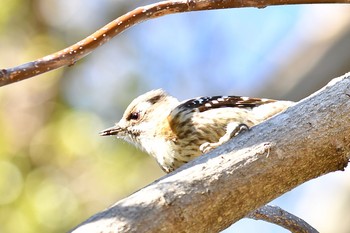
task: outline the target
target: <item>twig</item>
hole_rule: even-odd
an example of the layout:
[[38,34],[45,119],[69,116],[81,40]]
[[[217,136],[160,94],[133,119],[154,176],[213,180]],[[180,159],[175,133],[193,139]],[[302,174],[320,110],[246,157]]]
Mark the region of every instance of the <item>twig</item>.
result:
[[73,45],[62,50],[39,59],[14,67],[6,69],[0,69],[0,86],[2,86],[26,79],[65,66],[73,66],[77,61],[86,56],[94,50],[125,30],[141,22],[166,15],[184,12],[231,8],[250,7],[254,7],[263,8],[270,5],[301,4],[320,3],[350,3],[350,0],[252,0],[248,1],[226,0],[174,0],[170,1],[165,1],[140,7],[133,10],[114,20],[86,38]]
[[275,206],[265,205],[254,211],[250,213],[247,217],[256,220],[263,220],[268,222],[273,223],[282,227],[289,230],[294,233],[317,233],[319,232],[302,219],[284,210],[277,206]]

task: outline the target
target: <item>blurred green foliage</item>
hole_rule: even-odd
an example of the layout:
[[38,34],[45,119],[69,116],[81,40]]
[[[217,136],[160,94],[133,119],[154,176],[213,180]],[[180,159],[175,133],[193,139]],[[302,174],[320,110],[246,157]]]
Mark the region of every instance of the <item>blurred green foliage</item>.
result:
[[[59,69],[36,78],[4,87],[0,91],[0,233],[62,232],[67,231],[96,212],[105,208],[121,198],[140,188],[163,174],[151,159],[125,143],[121,143],[111,138],[100,138],[98,132],[106,126],[98,114],[73,108],[62,98],[61,81],[67,70]],[[63,37],[51,30],[42,19],[39,9],[42,1],[3,0],[0,4],[0,64],[2,68],[14,66],[43,56],[68,46]]]

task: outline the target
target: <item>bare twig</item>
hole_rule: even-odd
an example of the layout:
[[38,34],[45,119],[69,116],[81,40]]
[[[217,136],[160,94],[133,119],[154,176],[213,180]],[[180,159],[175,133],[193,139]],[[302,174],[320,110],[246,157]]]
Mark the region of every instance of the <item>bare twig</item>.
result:
[[253,7],[263,8],[272,5],[299,4],[322,3],[350,3],[350,0],[252,0],[248,1],[226,0],[173,0],[171,1],[164,1],[137,8],[114,20],[86,38],[73,45],[62,50],[44,57],[37,60],[14,67],[6,69],[0,69],[0,86],[2,86],[26,79],[64,66],[70,66],[93,51],[94,50],[125,30],[135,25],[144,21],[166,15],[183,12],[230,8]]
[[342,77],[334,80],[323,89],[280,114],[242,134],[211,152],[192,161],[143,189],[118,202],[113,206],[93,216],[71,232],[75,233],[89,232],[217,232],[226,228],[259,207],[306,181],[337,170],[344,170],[350,157],[350,103],[348,93],[350,93],[350,73]]
[[289,230],[294,233],[317,233],[319,232],[315,229],[302,219],[301,219],[294,215],[276,206],[265,205],[254,211],[250,213],[247,217],[256,220],[262,220],[273,223],[282,227]]

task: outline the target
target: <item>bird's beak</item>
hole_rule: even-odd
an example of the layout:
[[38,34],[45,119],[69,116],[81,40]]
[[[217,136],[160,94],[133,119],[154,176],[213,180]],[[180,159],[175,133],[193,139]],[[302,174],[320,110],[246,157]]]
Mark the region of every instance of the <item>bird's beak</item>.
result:
[[108,136],[117,135],[120,131],[121,133],[122,129],[119,125],[115,125],[115,126],[108,128],[104,130],[99,133],[100,136]]

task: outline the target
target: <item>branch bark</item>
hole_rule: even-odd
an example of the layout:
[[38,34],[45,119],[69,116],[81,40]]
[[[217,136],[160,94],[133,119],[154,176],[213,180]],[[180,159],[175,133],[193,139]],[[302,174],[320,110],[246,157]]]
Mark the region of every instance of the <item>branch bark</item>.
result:
[[330,172],[344,169],[347,165],[350,155],[350,72],[342,77],[335,79],[324,88],[280,114],[242,134],[215,150],[189,163],[149,185],[143,189],[120,201],[111,207],[91,217],[71,232],[77,233],[84,232],[216,232],[221,231],[259,207],[267,203],[304,182]]
[[350,3],[350,0],[252,0],[248,1],[226,0],[172,0],[170,1],[164,1],[137,8],[114,20],[89,36],[73,45],[62,50],[39,59],[15,67],[4,69],[0,69],[0,86],[2,86],[26,79],[65,66],[72,66],[79,60],[86,56],[97,48],[104,44],[117,35],[129,28],[141,22],[166,15],[184,12],[231,8],[252,7],[263,8],[267,6],[277,5],[296,4],[335,3]]
[[302,219],[276,206],[265,205],[254,211],[248,215],[246,216],[249,218],[256,220],[263,220],[268,222],[273,223],[282,227],[289,230],[294,233],[317,233],[319,232]]

